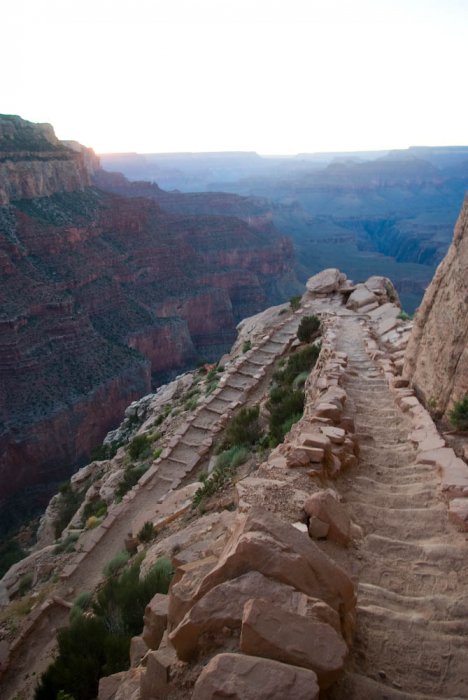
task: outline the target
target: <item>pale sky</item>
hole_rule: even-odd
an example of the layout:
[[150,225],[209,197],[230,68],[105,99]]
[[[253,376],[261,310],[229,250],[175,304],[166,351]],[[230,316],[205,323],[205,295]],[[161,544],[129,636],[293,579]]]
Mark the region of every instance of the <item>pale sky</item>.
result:
[[133,151],[145,152],[244,150],[278,154],[316,151],[403,148],[413,145],[468,144],[468,92],[466,88],[468,21],[468,0],[5,0],[2,4],[0,55],[1,75],[0,112],[17,114],[32,121],[52,122],[60,139],[75,139],[99,152]]

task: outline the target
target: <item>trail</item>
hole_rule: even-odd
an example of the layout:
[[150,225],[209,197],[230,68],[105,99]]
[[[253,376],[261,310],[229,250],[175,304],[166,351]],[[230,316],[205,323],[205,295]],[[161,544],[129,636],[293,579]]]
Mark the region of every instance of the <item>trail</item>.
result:
[[338,333],[338,348],[348,354],[348,367],[358,373],[350,375],[345,386],[348,393],[347,414],[353,416],[360,441],[360,459],[358,465],[337,485],[351,517],[364,530],[364,537],[354,552],[350,553],[358,579],[358,600],[356,636],[347,670],[342,680],[326,696],[333,700],[362,699],[449,698],[453,700],[468,697],[468,554],[466,538],[448,522],[446,505],[439,495],[436,468],[415,463],[415,452],[407,437],[410,429],[409,419],[397,407],[383,377],[365,352],[360,326],[356,318],[343,316]]

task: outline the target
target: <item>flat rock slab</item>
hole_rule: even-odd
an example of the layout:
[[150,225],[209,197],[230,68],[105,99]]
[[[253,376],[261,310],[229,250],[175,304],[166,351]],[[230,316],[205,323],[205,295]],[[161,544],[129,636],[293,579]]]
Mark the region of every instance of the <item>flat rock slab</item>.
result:
[[319,690],[316,674],[312,671],[270,660],[241,654],[224,653],[218,655],[211,659],[200,675],[195,685],[192,700],[218,700],[225,697],[231,700],[319,700]]
[[374,304],[378,304],[378,300],[374,293],[369,290],[365,285],[358,285],[356,289],[351,294],[346,305],[347,308],[353,310],[357,310],[363,307],[368,306]]
[[240,650],[244,653],[273,659],[286,663],[307,668],[316,672],[320,689],[328,688],[338,677],[343,667],[349,650],[342,637],[331,626],[272,605],[270,601],[254,599],[247,602],[244,608],[240,641]]

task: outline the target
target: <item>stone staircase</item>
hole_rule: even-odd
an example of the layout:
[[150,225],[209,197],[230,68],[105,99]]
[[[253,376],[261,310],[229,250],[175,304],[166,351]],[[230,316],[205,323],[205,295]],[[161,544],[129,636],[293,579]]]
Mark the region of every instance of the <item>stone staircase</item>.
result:
[[359,464],[337,485],[351,517],[363,529],[364,537],[357,546],[358,588],[357,626],[354,645],[345,675],[331,690],[327,697],[335,699],[452,698],[468,698],[468,560],[465,535],[457,532],[448,519],[447,506],[440,494],[438,474],[435,466],[415,463],[416,451],[408,438],[411,427],[408,415],[399,410],[385,380],[365,351],[361,327],[355,318],[342,318],[337,348],[347,353],[350,372],[344,385],[348,394],[346,412],[353,417],[360,442]]

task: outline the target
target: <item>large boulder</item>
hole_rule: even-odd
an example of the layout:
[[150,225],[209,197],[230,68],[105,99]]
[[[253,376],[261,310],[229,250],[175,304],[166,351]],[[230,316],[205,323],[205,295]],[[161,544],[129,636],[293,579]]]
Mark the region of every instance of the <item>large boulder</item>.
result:
[[367,307],[367,306],[375,304],[375,309],[378,304],[377,296],[373,292],[369,290],[365,284],[359,284],[349,297],[346,305],[347,309],[358,310],[362,307]]
[[325,690],[339,677],[348,653],[348,648],[340,634],[328,624],[310,619],[302,615],[277,607],[269,601],[254,599],[247,602],[244,609],[240,642],[240,648],[243,653],[274,659],[286,663],[307,668],[314,671],[317,675],[320,688]]
[[218,700],[223,697],[232,700],[319,700],[319,689],[315,673],[309,670],[266,659],[238,654],[224,653],[212,658],[200,675],[195,685],[192,700]]
[[149,648],[154,650],[158,648],[163,637],[167,624],[168,602],[168,596],[163,594],[157,593],[151,600],[145,608],[144,619],[144,627],[142,635],[143,640]]
[[216,646],[224,641],[226,628],[230,630],[240,630],[245,603],[252,598],[261,598],[278,607],[307,616],[312,620],[321,621],[330,625],[340,632],[340,621],[337,613],[324,602],[301,593],[292,587],[272,580],[255,571],[251,571],[233,580],[229,580],[214,587],[190,609],[178,626],[170,633],[169,638],[180,659],[187,661],[207,646]]
[[309,596],[323,600],[339,614],[343,631],[347,639],[351,631],[355,601],[354,587],[347,574],[336,564],[310,539],[291,525],[268,512],[259,508],[252,508],[248,514],[238,518],[238,523],[217,564],[192,586],[190,578],[184,583],[185,576],[176,584],[172,586],[169,605],[169,623],[172,630],[194,604],[216,586],[250,571],[257,571],[270,578],[293,587]]
[[330,490],[324,490],[313,494],[306,500],[303,507],[306,514],[310,519],[317,520],[328,525],[327,538],[341,545],[347,546],[351,540],[351,520],[345,509]]
[[330,268],[324,270],[310,278],[306,283],[306,287],[309,292],[314,295],[324,295],[333,293],[338,291],[345,282],[346,280],[346,275],[335,268]]

